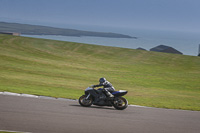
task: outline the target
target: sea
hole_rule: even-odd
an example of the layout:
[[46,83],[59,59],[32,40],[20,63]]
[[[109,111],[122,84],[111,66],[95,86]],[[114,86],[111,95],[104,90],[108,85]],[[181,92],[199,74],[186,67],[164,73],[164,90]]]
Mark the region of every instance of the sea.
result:
[[67,41],[74,42],[90,44],[98,45],[107,46],[117,47],[134,49],[141,48],[148,50],[159,45],[164,45],[172,47],[181,52],[185,55],[193,56],[197,56],[199,54],[200,40],[200,31],[199,33],[195,32],[186,32],[176,31],[156,30],[137,29],[121,28],[108,28],[104,29],[93,29],[89,31],[110,32],[128,35],[135,37],[137,37],[137,39],[131,38],[118,38],[98,37],[94,37],[84,36],[78,37],[70,36],[50,35],[26,35],[22,34],[21,36],[37,38],[41,38],[55,40]]

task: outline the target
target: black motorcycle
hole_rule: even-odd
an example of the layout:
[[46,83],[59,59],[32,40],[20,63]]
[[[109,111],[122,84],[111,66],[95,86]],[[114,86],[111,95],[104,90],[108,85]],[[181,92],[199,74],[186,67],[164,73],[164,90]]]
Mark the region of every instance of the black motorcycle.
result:
[[92,87],[89,87],[85,89],[85,95],[82,95],[79,99],[79,103],[81,106],[88,107],[92,105],[93,103],[93,105],[104,106],[114,106],[115,109],[122,110],[126,109],[128,106],[128,101],[123,97],[121,97],[127,94],[127,91],[123,90],[111,92],[113,93],[111,94],[115,97],[110,98],[112,97],[107,97],[105,91],[104,93],[104,89],[101,88],[97,89],[97,90]]

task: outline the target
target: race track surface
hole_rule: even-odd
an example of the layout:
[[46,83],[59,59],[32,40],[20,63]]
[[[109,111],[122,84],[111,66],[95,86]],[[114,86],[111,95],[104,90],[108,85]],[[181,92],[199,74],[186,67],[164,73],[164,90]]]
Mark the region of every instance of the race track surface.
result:
[[28,132],[37,133],[101,133],[200,133],[200,111],[188,111],[180,110],[164,109],[154,108],[136,107],[130,106],[125,110],[122,111],[116,110],[112,107],[100,107],[96,106],[88,107],[81,107],[78,103],[78,101],[56,100],[35,98],[31,98],[15,96],[0,95],[0,130],[7,130]]

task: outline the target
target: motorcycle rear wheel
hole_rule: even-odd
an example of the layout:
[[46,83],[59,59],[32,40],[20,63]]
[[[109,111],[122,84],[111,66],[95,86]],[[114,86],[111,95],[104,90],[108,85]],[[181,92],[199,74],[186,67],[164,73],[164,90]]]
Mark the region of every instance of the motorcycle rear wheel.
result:
[[87,100],[86,98],[87,96],[86,95],[82,95],[79,99],[79,103],[81,106],[88,107],[92,105],[93,101],[93,100],[90,96]]
[[128,102],[125,98],[121,97],[117,97],[113,102],[113,105],[115,109],[122,110],[126,109],[128,106]]

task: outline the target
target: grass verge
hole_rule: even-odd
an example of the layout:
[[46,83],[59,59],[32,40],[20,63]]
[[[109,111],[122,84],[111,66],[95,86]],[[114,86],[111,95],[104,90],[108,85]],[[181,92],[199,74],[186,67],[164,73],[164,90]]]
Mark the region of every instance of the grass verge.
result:
[[0,35],[0,91],[6,91],[18,93],[23,93],[56,97],[62,97],[76,99],[83,94],[83,90],[88,86],[94,84],[98,84],[98,79],[101,77],[105,77],[114,85],[117,90],[123,89],[129,91],[126,97],[130,104],[142,105],[145,106],[167,108],[193,110],[200,110],[200,59],[199,57],[153,52],[121,48],[92,45],[71,42],[55,41],[51,40],[30,38],[5,35]]

